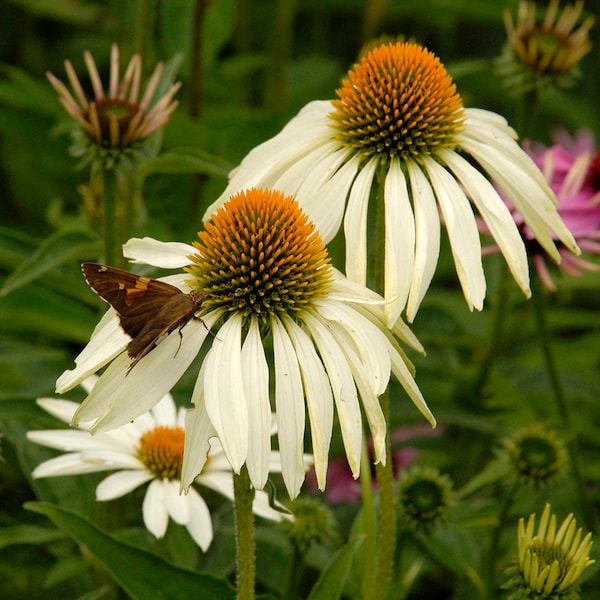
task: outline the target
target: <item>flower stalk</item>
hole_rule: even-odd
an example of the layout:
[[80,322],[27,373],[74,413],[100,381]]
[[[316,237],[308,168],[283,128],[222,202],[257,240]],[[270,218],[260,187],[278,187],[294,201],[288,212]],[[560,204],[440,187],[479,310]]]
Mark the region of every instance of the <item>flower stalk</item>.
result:
[[573,430],[571,408],[562,384],[552,343],[552,338],[547,320],[547,291],[536,276],[534,280],[535,292],[533,296],[533,305],[540,344],[546,369],[556,405],[565,433],[567,449],[573,474],[587,522],[591,524],[595,522],[595,512],[589,499],[579,457],[579,450]]
[[236,599],[241,600],[252,600],[255,596],[255,556],[254,523],[252,507],[255,491],[251,484],[247,468],[244,464],[239,474],[233,474],[234,486],[234,502],[236,537],[237,590]]

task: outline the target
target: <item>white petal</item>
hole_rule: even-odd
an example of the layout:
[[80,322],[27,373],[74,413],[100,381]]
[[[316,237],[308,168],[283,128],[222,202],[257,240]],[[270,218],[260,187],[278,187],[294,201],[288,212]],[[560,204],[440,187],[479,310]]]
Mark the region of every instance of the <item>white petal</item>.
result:
[[541,245],[556,262],[560,262],[560,256],[548,231],[550,230],[574,253],[579,254],[575,240],[564,224],[556,209],[555,199],[545,180],[541,186],[538,176],[543,178],[541,171],[527,168],[527,164],[532,160],[515,144],[518,151],[515,158],[515,151],[508,156],[503,146],[502,151],[472,139],[465,139],[461,146],[477,160],[496,182],[522,216]]
[[285,518],[283,513],[271,507],[269,503],[269,498],[267,493],[260,491],[256,491],[252,509],[254,513],[263,518],[278,522],[280,522]]
[[267,481],[270,451],[271,409],[269,395],[269,370],[259,330],[257,319],[252,318],[248,332],[242,348],[241,360],[244,389],[248,410],[248,453],[246,461],[249,475],[253,486],[257,489],[262,489]]
[[163,479],[164,497],[167,510],[171,518],[177,523],[181,525],[187,525],[191,518],[190,507],[188,500],[189,496],[180,494],[180,482],[176,480],[169,480]]
[[104,464],[108,468],[113,469],[140,469],[145,468],[143,464],[133,453],[135,447],[131,447],[127,453],[105,446],[102,448],[93,448],[80,451],[82,460],[87,462]]
[[293,344],[301,368],[302,378],[310,422],[312,446],[314,457],[315,469],[318,485],[321,490],[325,488],[329,449],[333,424],[333,395],[327,374],[311,339],[301,328],[288,318],[283,322]]
[[104,315],[92,333],[91,339],[74,361],[76,365],[75,369],[65,371],[56,382],[56,393],[63,393],[71,389],[112,360],[122,352],[132,339],[120,327],[115,311],[111,308]]
[[344,214],[348,192],[358,171],[360,163],[359,159],[344,153],[345,162],[335,172],[330,178],[317,188],[312,177],[307,177],[295,198],[298,202],[300,207],[307,213],[317,228],[324,242],[328,243],[338,232]]
[[433,277],[438,260],[440,245],[440,226],[439,215],[431,185],[418,165],[412,161],[407,161],[407,165],[410,181],[416,227],[415,256],[410,294],[408,299],[406,312],[409,323],[413,320],[429,286]]
[[205,466],[210,447],[209,442],[210,437],[216,433],[206,410],[204,399],[204,382],[205,362],[202,367],[192,395],[192,400],[195,406],[193,410],[188,411],[186,415],[185,426],[184,454],[181,479],[182,490],[187,490],[194,480],[202,471]]
[[[234,194],[245,188],[256,187],[272,187],[277,179],[286,169],[295,164],[313,149],[329,142],[332,136],[327,117],[333,109],[330,101],[317,101],[310,103],[302,109],[298,115],[289,121],[279,134],[256,147],[246,156],[238,167],[231,172],[229,184],[221,195],[206,211],[203,217],[205,221]],[[291,193],[284,189],[283,193]]]
[[165,489],[162,481],[155,479],[150,483],[143,502],[143,518],[146,528],[157,538],[163,538],[167,529],[169,517],[165,501]]
[[123,245],[123,255],[133,263],[141,263],[167,269],[175,269],[184,267],[193,263],[187,256],[198,253],[194,246],[188,244],[177,242],[164,242],[148,237],[142,238],[132,238]]
[[526,249],[515,222],[508,208],[493,186],[482,174],[459,155],[446,149],[441,149],[439,153],[440,158],[445,161],[467,191],[473,202],[479,211],[506,259],[510,269],[517,282],[528,297],[531,293],[529,287],[529,274]]
[[320,308],[320,316],[328,320],[328,326],[331,332],[337,339],[338,345],[343,349],[350,345],[362,364],[371,388],[376,395],[380,395],[387,387],[390,374],[389,342],[380,329],[372,322],[360,314],[353,308],[341,303],[322,301]]
[[79,405],[79,403],[71,401],[52,398],[37,398],[36,403],[48,413],[65,423],[70,423],[72,417]]
[[436,420],[430,410],[405,362],[403,357],[398,352],[392,352],[390,356],[392,363],[392,371],[419,411],[423,414],[434,428],[436,425]]
[[149,470],[131,470],[127,471],[121,471],[114,473],[103,480],[96,488],[96,499],[99,501],[106,501],[121,497],[154,478],[154,476]]
[[156,424],[160,424],[162,426],[177,426],[177,408],[171,394],[167,394],[152,408],[151,412]]
[[399,159],[393,159],[385,179],[384,189],[385,209],[385,259],[384,296],[386,300],[395,300],[385,305],[385,309],[390,327],[397,320],[406,304],[411,285],[415,253],[415,221],[409,198],[406,180],[399,163]]
[[209,488],[232,501],[234,498],[233,473],[231,471],[227,472],[219,471],[221,472],[211,472],[207,470],[198,478],[197,482],[201,485]]
[[27,439],[38,444],[65,451],[78,451],[84,448],[94,447],[102,449],[106,449],[106,445],[86,431],[82,431],[62,429],[56,429],[54,430],[36,430],[27,432]]
[[303,442],[305,422],[304,394],[298,360],[289,336],[284,327],[277,318],[272,318],[271,323],[273,338],[274,366],[275,370],[275,399],[278,427],[279,448],[281,457],[283,478],[289,495],[292,500],[298,495],[305,476],[303,461]]
[[190,519],[186,527],[191,536],[201,549],[206,552],[213,538],[213,532],[210,512],[204,500],[196,490],[192,488],[189,491],[187,498],[190,514]]
[[81,385],[84,390],[89,394],[93,388],[98,379],[98,375],[90,375],[90,376],[82,381],[80,385]]
[[104,464],[96,463],[87,463],[82,460],[79,453],[70,453],[50,459],[41,463],[32,471],[32,478],[40,478],[61,476],[74,475],[104,471],[108,468]]
[[316,344],[330,380],[341,428],[343,440],[349,465],[355,477],[359,475],[362,435],[362,422],[357,392],[350,366],[337,342],[327,327],[312,315],[307,313],[303,318]]
[[121,426],[150,409],[165,396],[186,370],[198,353],[217,314],[211,313],[203,317],[204,323],[194,319],[187,323],[181,330],[175,330],[129,371],[130,359],[125,353],[113,361],[101,377],[89,396],[82,404],[74,416],[73,423],[96,419],[93,430],[102,431]]
[[238,474],[247,457],[248,449],[248,412],[242,377],[241,352],[241,339],[242,319],[237,315],[229,318],[217,333],[211,349],[206,358],[206,373],[204,377],[204,394],[206,410],[221,442],[224,452],[234,469]]
[[377,165],[377,159],[373,158],[362,168],[356,177],[351,189],[344,219],[344,230],[346,242],[346,275],[352,280],[364,285],[366,281],[367,259],[367,222],[369,198]]
[[440,206],[448,233],[458,276],[469,308],[479,310],[483,308],[486,286],[481,257],[481,248],[478,230],[473,212],[470,203],[452,175],[438,163],[434,159],[425,161],[425,166]]

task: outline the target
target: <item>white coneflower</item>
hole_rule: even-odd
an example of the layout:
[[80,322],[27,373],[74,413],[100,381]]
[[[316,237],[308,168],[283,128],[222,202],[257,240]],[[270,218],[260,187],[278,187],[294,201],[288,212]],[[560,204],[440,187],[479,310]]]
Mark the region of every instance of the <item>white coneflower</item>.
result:
[[[231,468],[217,440],[213,439],[204,467],[187,494],[179,494],[185,435],[185,409],[177,409],[171,395],[166,395],[149,412],[139,416],[135,421],[113,430],[92,435],[87,431],[58,429],[28,432],[27,437],[33,442],[67,452],[37,466],[32,474],[34,478],[65,476],[107,471],[116,471],[100,482],[96,489],[96,500],[107,501],[120,497],[149,482],[143,503],[143,520],[146,528],[159,539],[165,535],[170,518],[187,528],[191,536],[204,552],[214,537],[209,509],[195,485],[208,487],[228,498],[233,499],[233,484]],[[37,403],[46,411],[66,423],[70,422],[79,404],[69,401],[43,397]],[[257,492],[252,509],[257,515],[280,522],[284,515],[270,506],[266,492]],[[270,471],[277,472],[281,470],[279,453],[271,452]],[[92,376],[81,384],[89,393],[97,378]]]
[[325,241],[332,240],[343,219],[346,242],[346,276],[364,285],[367,281],[368,207],[375,189],[382,199],[385,224],[385,293],[388,322],[393,323],[405,307],[409,321],[413,319],[433,276],[439,253],[441,221],[447,230],[459,279],[470,308],[482,309],[486,286],[481,257],[481,248],[474,211],[480,214],[501,249],[516,280],[527,296],[530,292],[526,249],[510,213],[493,184],[502,190],[523,217],[539,242],[558,263],[560,259],[552,238],[560,240],[571,252],[578,252],[578,247],[557,213],[555,198],[538,168],[515,141],[517,135],[500,115],[480,109],[465,108],[447,71],[435,55],[414,43],[394,43],[377,47],[351,69],[335,100],[311,102],[278,135],[251,151],[234,172],[223,195],[207,210],[207,217],[236,191],[249,186],[268,186],[292,194],[316,225]]
[[[381,298],[366,288],[350,282],[332,268],[319,233],[294,200],[277,191],[254,189],[239,193],[213,215],[193,245],[160,242],[148,239],[130,241],[125,248],[127,258],[164,268],[184,268],[189,273],[168,280],[185,291],[200,290],[206,297],[196,317],[171,333],[129,370],[131,359],[124,350],[130,340],[120,328],[112,310],[101,322],[88,345],[76,360],[77,368],[64,374],[57,383],[57,391],[66,391],[86,376],[112,361],[75,416],[75,421],[95,421],[92,428],[99,432],[121,425],[153,406],[179,379],[208,340],[209,348],[203,359],[192,399],[197,408],[188,416],[186,446],[182,480],[186,486],[203,468],[209,436],[216,434],[231,465],[237,473],[245,462],[254,487],[263,488],[269,469],[271,419],[270,388],[274,392],[283,477],[291,497],[297,496],[305,475],[303,456],[306,410],[309,418],[316,474],[320,488],[324,488],[335,404],[348,460],[355,477],[359,474],[362,433],[361,403],[373,436],[376,462],[385,458],[385,421],[378,400],[393,372],[418,408],[435,423],[412,376],[411,365],[383,321]],[[400,320],[393,332],[403,341],[420,350],[420,344]]]

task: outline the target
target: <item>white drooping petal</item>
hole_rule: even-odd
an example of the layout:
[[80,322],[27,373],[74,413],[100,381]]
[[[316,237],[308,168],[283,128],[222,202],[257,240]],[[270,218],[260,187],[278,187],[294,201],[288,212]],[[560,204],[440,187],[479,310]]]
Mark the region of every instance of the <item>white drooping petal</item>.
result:
[[123,253],[124,257],[130,259],[130,262],[146,264],[166,269],[178,269],[192,264],[188,256],[197,252],[194,246],[188,244],[177,242],[164,242],[148,237],[142,238],[130,238],[123,246]]
[[427,160],[424,164],[440,206],[448,234],[458,276],[469,308],[481,310],[485,296],[486,284],[481,257],[481,247],[478,230],[473,212],[468,200],[455,179],[447,170],[434,160]]
[[415,255],[410,293],[408,300],[406,313],[408,321],[412,322],[424,297],[433,277],[439,256],[440,242],[440,224],[439,215],[432,188],[420,167],[413,161],[409,160],[406,164],[409,176],[415,219]]
[[131,339],[123,330],[119,324],[115,311],[111,308],[104,315],[96,326],[89,342],[75,360],[76,367],[71,370],[66,370],[58,379],[56,383],[56,392],[62,394],[76,386],[116,357],[123,351]]
[[244,392],[248,408],[248,453],[246,461],[251,482],[256,489],[262,489],[267,481],[269,469],[271,426],[271,409],[269,395],[269,370],[260,333],[257,318],[251,318],[250,325],[242,349],[242,376],[244,387]]
[[346,240],[346,274],[352,280],[365,286],[367,269],[367,223],[369,198],[377,165],[377,159],[373,158],[362,168],[356,177],[351,188],[344,220],[344,232]]
[[205,465],[210,447],[209,439],[217,434],[206,410],[204,399],[204,379],[206,360],[202,365],[192,396],[195,408],[186,412],[185,427],[184,454],[182,467],[181,482],[182,490],[187,490],[194,480],[202,471]]
[[385,306],[388,323],[391,327],[399,317],[406,305],[411,285],[415,253],[415,221],[409,198],[406,179],[403,173],[398,159],[394,158],[390,164],[384,186],[385,212],[385,246],[384,269],[384,298],[389,301]]
[[100,482],[96,489],[96,499],[100,501],[105,501],[120,498],[148,481],[154,479],[154,475],[149,470],[129,470],[127,471],[119,471],[110,475]]
[[334,402],[329,379],[312,341],[302,328],[297,325],[290,319],[285,319],[284,324],[294,347],[300,367],[310,423],[313,457],[318,486],[321,491],[325,488],[328,457],[333,424],[333,406]]
[[[305,106],[277,135],[254,148],[230,174],[230,181],[223,193],[206,211],[203,217],[205,221],[234,194],[245,188],[258,187],[272,187],[281,173],[294,165],[312,150],[329,142],[331,138],[331,130],[328,126],[326,117],[333,109],[330,101],[314,101]],[[284,190],[279,190],[285,193],[291,193]]]
[[303,318],[315,342],[331,383],[348,463],[356,479],[360,471],[360,460],[362,436],[362,420],[356,387],[350,366],[337,342],[325,323],[318,317],[308,313]]
[[239,472],[247,457],[248,449],[248,411],[242,376],[241,332],[243,323],[241,316],[235,315],[226,321],[216,335],[211,348],[205,359],[206,369],[204,380],[204,397],[206,410],[221,442],[223,450],[235,472]]
[[305,476],[304,464],[302,459],[305,418],[304,393],[298,360],[293,345],[285,328],[276,317],[272,317],[271,324],[273,339],[274,364],[275,372],[275,402],[277,418],[279,446],[280,451],[283,477],[289,496],[293,499],[298,495]]
[[121,426],[150,409],[166,395],[183,374],[198,353],[216,316],[212,313],[204,317],[204,324],[197,320],[191,320],[181,330],[175,330],[142,359],[133,369],[129,370],[131,359],[124,353],[112,362],[74,416],[73,423],[95,420],[92,430],[97,431],[105,431]]
[[480,213],[502,252],[515,279],[528,297],[531,293],[529,287],[529,274],[526,249],[524,243],[511,213],[506,204],[498,194],[493,186],[484,176],[459,155],[446,149],[440,149],[439,155],[457,177],[467,192]]
[[143,519],[146,527],[156,538],[160,538],[164,537],[168,526],[169,516],[165,501],[165,488],[162,480],[154,479],[148,487],[143,503]]
[[[306,177],[295,198],[299,204],[315,224],[323,241],[327,244],[337,233],[343,218],[348,194],[360,165],[359,158],[350,156],[332,175],[319,186],[312,177]],[[333,158],[337,159],[337,155],[331,158],[332,164],[325,165],[330,168],[334,165]],[[337,154],[342,153],[338,149]]]

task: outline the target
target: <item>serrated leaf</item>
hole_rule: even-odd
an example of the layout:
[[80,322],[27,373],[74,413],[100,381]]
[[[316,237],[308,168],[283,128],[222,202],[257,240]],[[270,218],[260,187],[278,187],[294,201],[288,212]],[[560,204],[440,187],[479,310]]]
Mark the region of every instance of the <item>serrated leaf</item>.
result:
[[341,597],[345,581],[351,568],[354,557],[363,542],[364,536],[360,535],[352,539],[335,554],[330,562],[321,574],[319,578],[310,593],[308,600],[334,600]]
[[100,253],[101,244],[93,233],[83,229],[70,229],[58,231],[42,242],[33,254],[19,265],[7,278],[0,292],[0,297],[5,296],[31,282],[61,265],[71,261],[80,261]]
[[235,591],[227,581],[209,575],[180,568],[150,553],[120,541],[95,527],[91,522],[73,512],[55,505],[39,502],[25,504],[26,508],[34,512],[45,515],[58,527],[89,550],[105,567],[125,592],[133,598],[148,600],[194,600],[201,598],[208,600],[226,600],[235,598]]

